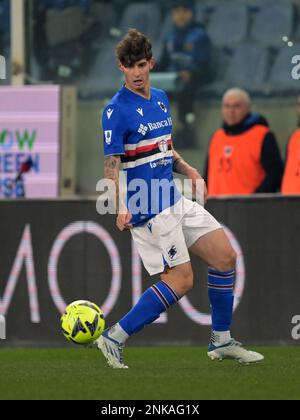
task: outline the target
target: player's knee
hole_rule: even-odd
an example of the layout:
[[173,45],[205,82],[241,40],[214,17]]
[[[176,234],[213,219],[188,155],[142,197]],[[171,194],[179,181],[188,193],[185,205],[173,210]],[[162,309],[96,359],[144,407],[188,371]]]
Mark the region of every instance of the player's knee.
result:
[[179,295],[183,296],[189,292],[193,287],[193,271],[190,265],[187,264],[183,266],[178,266],[172,269],[167,270],[166,272],[161,275],[161,279],[167,283],[176,290]]
[[236,252],[232,249],[231,249],[227,251],[218,262],[215,267],[218,271],[223,272],[229,271],[235,269],[236,266],[237,256]]

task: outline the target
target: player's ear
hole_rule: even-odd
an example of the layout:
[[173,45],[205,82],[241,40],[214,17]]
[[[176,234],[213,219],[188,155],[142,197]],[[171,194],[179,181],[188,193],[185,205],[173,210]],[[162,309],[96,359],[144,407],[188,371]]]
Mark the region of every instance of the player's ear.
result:
[[119,69],[123,74],[124,72],[124,67],[122,63],[118,60],[117,63]]
[[150,66],[150,70],[154,70],[152,69],[154,68],[156,63],[154,58],[152,57],[149,62]]

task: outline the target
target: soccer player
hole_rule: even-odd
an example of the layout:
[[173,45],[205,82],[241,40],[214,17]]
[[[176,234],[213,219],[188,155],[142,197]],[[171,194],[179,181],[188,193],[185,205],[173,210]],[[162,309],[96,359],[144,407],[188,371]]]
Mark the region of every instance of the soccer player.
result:
[[[117,227],[122,231],[129,229],[137,246],[145,268],[151,276],[159,274],[161,280],[146,291],[135,306],[116,325],[106,330],[96,342],[111,368],[127,368],[123,357],[124,347],[127,339],[158,319],[160,315],[182,298],[193,287],[193,272],[189,254],[193,253],[209,265],[208,282],[209,295],[212,311],[212,334],[207,355],[213,360],[217,359],[232,358],[247,364],[263,360],[263,356],[245,349],[231,337],[230,328],[232,322],[236,255],[219,223],[200,205],[182,196],[173,184],[173,172],[184,175],[191,180],[194,189],[202,178],[196,170],[183,160],[173,147],[171,138],[172,122],[167,95],[163,91],[150,87],[150,72],[155,64],[152,54],[151,44],[145,35],[131,28],[115,49],[119,67],[125,78],[125,84],[113,98],[104,111],[103,116],[105,167],[105,177],[115,182],[117,197]],[[172,191],[169,195],[170,200],[164,200],[164,194],[153,192],[151,185],[152,180],[168,181]],[[127,175],[127,200],[120,199],[119,176],[120,164]],[[134,197],[136,193],[130,185],[134,181],[148,187],[140,200],[139,207]]]

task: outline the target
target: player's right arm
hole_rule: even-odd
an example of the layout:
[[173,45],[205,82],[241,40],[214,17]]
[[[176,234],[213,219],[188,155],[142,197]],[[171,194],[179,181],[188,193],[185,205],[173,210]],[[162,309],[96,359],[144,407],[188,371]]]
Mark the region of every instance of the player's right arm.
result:
[[111,198],[114,200],[116,207],[117,221],[116,223],[119,230],[123,231],[127,229],[131,229],[133,226],[129,223],[132,217],[131,213],[128,210],[125,204],[121,190],[119,176],[120,156],[114,155],[105,157],[104,162],[104,174],[105,178],[113,181],[115,185],[115,189],[116,197]]
[[116,196],[111,198],[115,204],[115,206],[117,217],[117,227],[122,231],[126,229],[131,229],[132,225],[129,223],[132,217],[126,206],[121,189],[119,175],[121,158],[119,157],[125,154],[125,149],[124,144],[126,132],[126,122],[119,108],[113,105],[109,105],[104,111],[102,120],[104,145],[104,172],[105,178],[114,182]]

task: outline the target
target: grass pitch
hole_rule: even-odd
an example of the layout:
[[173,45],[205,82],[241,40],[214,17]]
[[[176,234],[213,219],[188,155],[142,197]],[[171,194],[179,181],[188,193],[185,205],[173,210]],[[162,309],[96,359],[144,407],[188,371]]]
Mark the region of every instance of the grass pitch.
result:
[[154,348],[132,348],[128,347],[125,356],[130,369],[121,371],[108,369],[101,353],[91,349],[36,349],[0,350],[0,400],[10,399],[35,400],[39,399],[54,400],[72,399],[77,400],[165,400],[268,399],[300,399],[300,349],[296,347],[270,348],[255,349],[265,354],[266,360],[259,365],[242,366],[233,361],[211,362],[207,357],[205,348],[188,347]]

